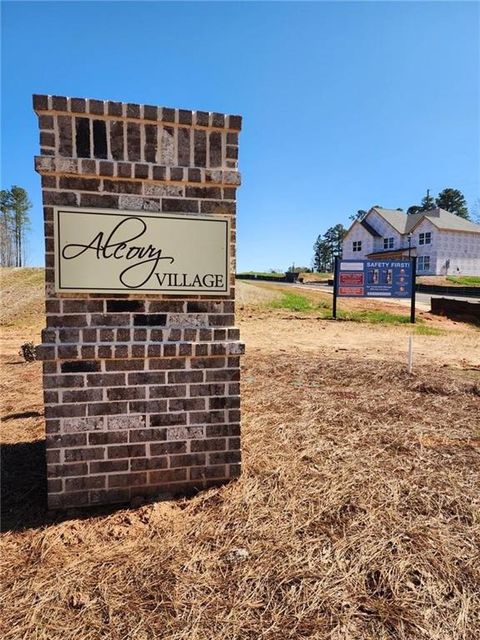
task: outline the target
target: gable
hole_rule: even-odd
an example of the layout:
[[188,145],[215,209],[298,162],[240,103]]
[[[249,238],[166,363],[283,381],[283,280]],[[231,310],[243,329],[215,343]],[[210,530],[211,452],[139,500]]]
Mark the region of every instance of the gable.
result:
[[353,222],[353,223],[345,235],[342,241],[344,244],[348,240],[355,239],[355,240],[359,239],[363,240],[364,239],[369,239],[373,236],[367,230],[361,222],[357,220]]
[[378,234],[379,237],[396,237],[398,238],[401,234],[390,222],[381,214],[379,209],[372,208],[368,213],[364,220],[372,227],[373,227]]

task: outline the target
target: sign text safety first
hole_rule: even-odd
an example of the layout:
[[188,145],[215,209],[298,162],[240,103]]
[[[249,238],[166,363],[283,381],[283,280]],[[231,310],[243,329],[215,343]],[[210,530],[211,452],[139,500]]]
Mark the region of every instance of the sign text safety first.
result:
[[415,284],[416,258],[393,260],[343,260],[337,257],[335,261],[334,286],[333,315],[336,319],[337,297],[369,297],[402,298],[411,300],[411,323],[415,322]]

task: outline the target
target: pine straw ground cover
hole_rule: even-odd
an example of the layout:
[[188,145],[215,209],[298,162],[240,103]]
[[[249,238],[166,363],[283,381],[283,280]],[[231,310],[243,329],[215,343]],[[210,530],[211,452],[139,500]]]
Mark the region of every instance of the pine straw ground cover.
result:
[[444,371],[425,367],[409,378],[400,364],[356,362],[346,358],[320,359],[300,353],[248,355],[244,373],[244,473],[240,480],[184,501],[152,504],[100,514],[85,514],[2,534],[2,639],[94,640],[101,639],[275,640],[308,638],[336,640],[397,639],[475,640],[480,637],[479,390],[478,382],[456,380]]

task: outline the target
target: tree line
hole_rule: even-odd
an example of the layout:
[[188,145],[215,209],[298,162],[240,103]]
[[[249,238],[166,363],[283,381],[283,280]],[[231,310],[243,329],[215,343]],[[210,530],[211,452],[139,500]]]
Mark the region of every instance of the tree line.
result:
[[0,191],[0,265],[4,267],[19,267],[24,266],[26,257],[26,248],[25,237],[30,228],[30,220],[28,212],[32,205],[27,194],[26,190],[18,186],[14,185],[9,189]]
[[[322,272],[331,272],[333,268],[334,255],[341,255],[342,242],[348,230],[341,224],[338,224],[329,228],[323,235],[319,235],[314,245],[313,267],[315,271]],[[470,220],[470,215],[465,198],[459,189],[448,188],[444,188],[435,199],[428,190],[420,205],[412,205],[406,210],[408,215],[425,212],[437,208],[441,208],[467,220]],[[361,209],[349,216],[350,221],[363,220],[369,211]],[[374,205],[374,207],[382,208],[381,205]],[[398,211],[403,211],[403,208],[397,208]]]

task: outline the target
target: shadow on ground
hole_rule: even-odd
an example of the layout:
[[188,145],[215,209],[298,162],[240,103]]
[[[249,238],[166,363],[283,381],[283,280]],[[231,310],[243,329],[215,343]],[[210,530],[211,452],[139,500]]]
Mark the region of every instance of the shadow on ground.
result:
[[32,442],[26,442],[0,445],[1,471],[1,531],[33,527],[38,526],[45,523],[47,514],[46,509],[46,471],[45,440],[39,440]]
[[25,411],[23,412],[13,413],[5,415],[1,419],[4,421],[16,419],[20,419],[36,417],[41,417],[43,414],[37,411]]
[[86,507],[79,509],[74,508],[48,511],[47,506],[47,484],[45,439],[34,441],[0,445],[0,464],[1,468],[0,489],[1,514],[0,519],[0,532],[14,531],[42,527],[73,519],[87,519],[93,517],[106,516],[122,509],[132,507],[126,503]]

